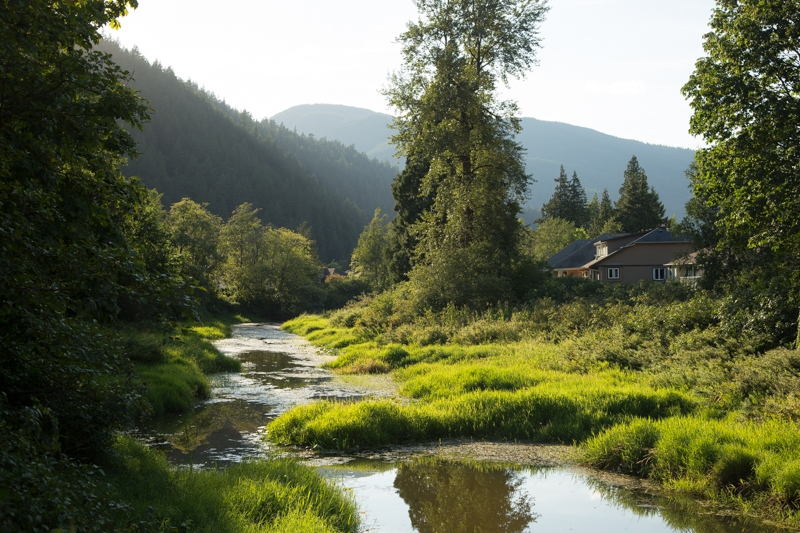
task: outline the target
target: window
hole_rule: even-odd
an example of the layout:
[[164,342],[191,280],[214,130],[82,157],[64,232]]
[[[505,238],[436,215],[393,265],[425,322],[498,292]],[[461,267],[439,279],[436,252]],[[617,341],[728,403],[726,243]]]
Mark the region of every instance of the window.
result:
[[606,244],[598,244],[596,248],[596,258],[603,257],[607,255],[608,255],[608,245]]
[[609,267],[607,270],[607,279],[611,280],[614,279],[619,279],[620,275],[620,269],[617,267]]
[[664,281],[666,278],[666,268],[662,267],[657,267],[659,268],[653,268],[653,280],[658,281]]

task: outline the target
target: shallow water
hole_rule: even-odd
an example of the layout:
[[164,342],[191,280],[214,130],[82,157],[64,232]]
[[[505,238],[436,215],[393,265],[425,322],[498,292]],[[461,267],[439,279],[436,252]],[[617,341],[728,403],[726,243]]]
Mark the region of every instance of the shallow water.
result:
[[[601,479],[592,471],[561,467],[510,467],[496,463],[458,460],[432,455],[420,458],[413,453],[391,453],[389,461],[366,460],[352,456],[325,456],[309,462],[353,494],[362,512],[363,533],[424,533],[577,532],[610,533],[614,532],[771,533],[777,530],[739,518],[721,517],[711,514],[692,502],[666,498],[627,488],[628,484]],[[164,417],[139,432],[140,439],[165,451],[169,460],[176,464],[206,467],[276,454],[263,439],[266,423],[295,405],[323,398],[354,400],[364,397],[365,392],[333,382],[331,374],[318,366],[332,359],[297,336],[281,331],[276,324],[247,324],[234,326],[233,338],[214,343],[221,351],[243,361],[243,372],[219,374],[212,378],[213,397],[182,417]]]
[[566,467],[513,468],[490,463],[460,462],[431,458],[388,466],[384,463],[354,462],[344,466],[322,469],[325,473],[352,492],[362,512],[363,532],[398,533],[559,533],[563,532],[604,533],[628,532],[655,533],[675,532],[712,533],[777,533],[777,530],[744,518],[721,517],[707,513],[693,502],[672,500],[599,480],[589,471]]

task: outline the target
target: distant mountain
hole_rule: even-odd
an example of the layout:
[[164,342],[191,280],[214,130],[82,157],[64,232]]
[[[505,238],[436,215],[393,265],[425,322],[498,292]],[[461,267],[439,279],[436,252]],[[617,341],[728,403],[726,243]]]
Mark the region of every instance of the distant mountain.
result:
[[[594,192],[600,193],[607,187],[612,199],[616,199],[623,180],[623,173],[631,157],[635,155],[647,174],[649,183],[655,187],[669,215],[676,214],[679,219],[683,216],[685,203],[692,197],[684,174],[694,157],[694,150],[655,145],[615,137],[586,128],[523,117],[519,141],[526,149],[526,168],[536,181],[531,186],[526,221],[538,216],[538,210],[552,195],[561,164],[570,175],[576,170],[590,200]],[[354,107],[316,104],[296,106],[275,115],[271,120],[303,133],[338,140],[378,159],[393,160],[394,148],[388,144],[392,116]]]
[[327,141],[301,135],[268,121],[256,122],[248,113],[235,110],[195,85],[177,78],[171,68],[164,68],[157,62],[151,64],[135,50],[128,51],[109,41],[102,41],[98,48],[112,54],[115,62],[134,76],[133,85],[153,108],[152,118],[141,131],[133,130],[141,154],[123,169],[126,175],[137,175],[149,187],[157,189],[161,193],[166,207],[186,197],[198,202],[207,202],[211,211],[227,220],[234,208],[247,201],[261,209],[259,215],[265,223],[294,229],[305,223],[309,225],[323,261],[337,260],[346,264],[361,232],[377,206],[391,213],[393,206],[390,185],[398,170],[394,166],[375,160],[335,140]]

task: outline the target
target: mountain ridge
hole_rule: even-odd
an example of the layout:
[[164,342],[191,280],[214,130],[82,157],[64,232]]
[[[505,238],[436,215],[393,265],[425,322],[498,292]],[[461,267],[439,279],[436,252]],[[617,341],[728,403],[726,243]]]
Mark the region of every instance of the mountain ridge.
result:
[[[522,130],[517,139],[526,149],[525,161],[527,170],[534,180],[526,207],[529,213],[537,212],[539,207],[549,199],[553,191],[553,181],[557,178],[561,164],[570,175],[576,170],[589,198],[607,188],[612,199],[616,199],[623,180],[623,173],[630,158],[635,155],[647,173],[649,184],[655,187],[669,215],[683,216],[685,203],[692,197],[685,173],[694,157],[694,150],[647,143],[606,134],[590,128],[554,121],[523,117],[521,121]],[[304,133],[342,142],[379,159],[394,161],[394,149],[389,143],[391,115],[356,107],[328,104],[306,104],[290,108],[274,115],[271,120]]]

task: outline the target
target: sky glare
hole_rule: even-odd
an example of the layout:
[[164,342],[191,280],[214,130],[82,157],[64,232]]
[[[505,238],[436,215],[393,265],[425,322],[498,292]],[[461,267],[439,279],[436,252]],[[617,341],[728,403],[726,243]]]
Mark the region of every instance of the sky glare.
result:
[[[340,104],[392,113],[380,91],[391,73],[401,66],[400,47],[393,41],[417,15],[413,0],[283,0],[139,0],[139,8],[121,20],[122,29],[105,31],[127,48],[137,47],[146,58],[171,67],[180,78],[191,79],[235,107],[249,111],[256,118],[270,117],[294,105],[319,103]],[[702,143],[687,133],[691,109],[679,91],[694,69],[694,62],[703,55],[702,42],[714,4],[714,0],[550,0],[550,11],[540,29],[543,41],[538,64],[522,81],[513,81],[501,96],[519,102],[520,115],[592,128],[615,136],[664,145],[696,148]]]

